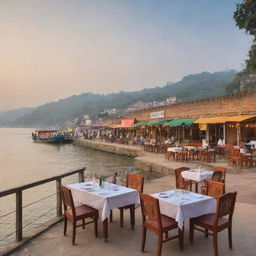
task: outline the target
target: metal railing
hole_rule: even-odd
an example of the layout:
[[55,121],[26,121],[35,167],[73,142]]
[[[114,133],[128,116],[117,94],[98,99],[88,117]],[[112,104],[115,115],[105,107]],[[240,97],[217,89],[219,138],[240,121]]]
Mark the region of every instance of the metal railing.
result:
[[[84,182],[84,176],[85,168],[81,168],[83,169],[80,169],[68,172],[61,175],[55,176],[41,180],[31,183],[17,187],[9,189],[2,191],[0,191],[0,198],[14,194],[16,194],[16,209],[13,211],[6,214],[2,216],[0,216],[1,218],[6,216],[14,212],[16,212],[16,227],[15,231],[16,235],[16,241],[21,241],[23,237],[23,208],[24,208],[33,204],[37,202],[38,201],[28,204],[30,205],[23,206],[23,201],[22,197],[23,191],[28,189],[42,185],[51,182],[56,181],[56,214],[57,218],[62,216],[62,210],[61,189],[61,182],[63,178],[73,175],[78,173],[78,178],[79,182]],[[55,193],[51,195],[49,196],[51,196],[55,195]],[[49,197],[48,195],[47,198]]]

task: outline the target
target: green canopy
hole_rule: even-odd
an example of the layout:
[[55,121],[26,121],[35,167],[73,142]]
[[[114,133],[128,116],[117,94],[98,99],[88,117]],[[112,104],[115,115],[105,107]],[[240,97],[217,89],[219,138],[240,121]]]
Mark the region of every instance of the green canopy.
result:
[[191,126],[196,119],[188,118],[186,119],[176,119],[171,121],[167,123],[166,124],[166,125],[174,127],[185,125],[186,126]]
[[159,120],[145,121],[139,122],[135,124],[134,123],[134,127],[144,126],[157,125],[163,125],[171,121],[171,119],[161,119],[163,120]]
[[141,121],[143,122],[139,122],[135,124],[134,123],[134,127],[144,126],[147,122],[145,121]]
[[163,125],[169,122],[170,122],[171,119],[164,119],[160,120],[154,120],[146,122],[145,126],[146,125],[149,125],[147,126],[154,125]]

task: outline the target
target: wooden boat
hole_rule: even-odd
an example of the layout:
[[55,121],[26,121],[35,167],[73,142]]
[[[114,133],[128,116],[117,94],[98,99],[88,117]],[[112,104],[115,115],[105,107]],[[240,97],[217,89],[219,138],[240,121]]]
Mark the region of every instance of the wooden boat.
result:
[[73,137],[71,136],[66,132],[58,130],[51,130],[43,129],[39,129],[32,132],[32,140],[35,142],[40,142],[52,144],[57,144],[70,143],[73,141]]

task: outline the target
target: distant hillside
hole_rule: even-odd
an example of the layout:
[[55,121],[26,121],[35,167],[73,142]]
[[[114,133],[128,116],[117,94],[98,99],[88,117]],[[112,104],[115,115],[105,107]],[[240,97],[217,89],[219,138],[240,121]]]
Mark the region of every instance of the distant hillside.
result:
[[149,102],[150,101],[159,101],[164,100],[168,97],[176,96],[181,101],[190,101],[205,98],[226,95],[225,87],[234,77],[237,71],[231,70],[232,71],[213,72],[215,73],[204,72],[197,74],[185,76],[182,80],[176,83],[168,83],[162,87],[158,87],[132,92],[122,92],[106,95],[86,93],[76,96],[72,96],[68,98],[46,104],[38,107],[27,113],[17,112],[20,116],[10,118],[10,113],[6,112],[0,115],[0,126],[23,127],[43,127],[60,126],[68,120],[88,113],[95,115],[106,109],[116,108],[121,109],[125,109],[130,105],[139,101]]
[[19,109],[11,110],[3,112],[0,112],[0,125],[1,127],[5,126],[9,126],[10,123],[14,122],[18,119],[30,113],[35,109],[33,108],[21,108]]

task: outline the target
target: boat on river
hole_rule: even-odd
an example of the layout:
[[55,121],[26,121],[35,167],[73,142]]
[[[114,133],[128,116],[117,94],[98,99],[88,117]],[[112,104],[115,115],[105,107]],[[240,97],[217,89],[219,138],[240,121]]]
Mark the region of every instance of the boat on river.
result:
[[57,144],[70,143],[73,141],[73,137],[71,133],[65,131],[59,130],[58,130],[39,129],[38,129],[32,132],[32,140],[35,142],[40,142],[52,144]]

